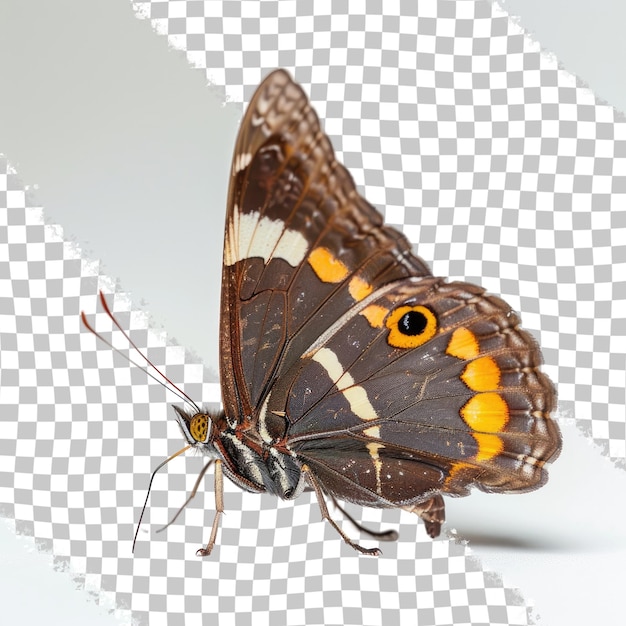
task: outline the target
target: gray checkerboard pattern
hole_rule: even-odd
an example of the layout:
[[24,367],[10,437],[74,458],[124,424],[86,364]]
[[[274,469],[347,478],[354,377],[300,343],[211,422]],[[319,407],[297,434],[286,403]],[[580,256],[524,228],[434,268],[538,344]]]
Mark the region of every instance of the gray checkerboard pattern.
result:
[[[523,312],[524,324],[541,340],[549,373],[559,386],[561,415],[573,418],[619,466],[626,467],[624,273],[626,269],[626,125],[613,109],[600,103],[517,29],[494,4],[468,1],[419,2],[398,2],[394,13],[380,1],[368,1],[362,14],[347,2],[293,1],[136,2],[136,9],[236,101],[246,101],[266,71],[279,66],[289,68],[311,97],[341,157],[369,199],[384,211],[388,222],[402,227],[437,274],[479,282]],[[369,510],[356,514],[372,526],[399,527],[402,542],[385,545],[383,559],[359,557],[337,539],[307,494],[293,503],[243,493],[226,483],[226,509],[219,544],[211,558],[198,560],[193,553],[205,540],[214,513],[210,479],[179,522],[158,535],[154,532],[178,510],[202,465],[200,458],[176,459],[158,476],[134,557],[129,550],[150,471],[183,443],[167,406],[171,396],[80,327],[79,312],[84,309],[98,328],[111,328],[106,316],[95,311],[99,288],[108,293],[110,306],[140,348],[192,397],[217,402],[220,389],[208,382],[201,365],[157,332],[101,272],[44,219],[5,161],[0,166],[0,365],[0,408],[2,416],[0,514],[14,520],[17,531],[31,535],[102,602],[114,601],[120,617],[146,624],[208,624],[219,613],[221,624],[396,624],[532,624],[532,612],[522,596],[476,563],[464,545],[446,540],[431,542],[410,515]]]

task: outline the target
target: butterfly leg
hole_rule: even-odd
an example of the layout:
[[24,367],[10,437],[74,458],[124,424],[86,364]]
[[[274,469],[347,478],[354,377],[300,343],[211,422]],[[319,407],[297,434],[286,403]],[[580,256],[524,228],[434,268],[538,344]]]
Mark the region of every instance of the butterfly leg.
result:
[[198,490],[201,481],[204,476],[212,464],[213,464],[214,460],[212,459],[206,464],[199,474],[197,479],[191,492],[187,499],[179,509],[172,519],[164,526],[160,528],[156,531],[158,533],[163,531],[176,521],[179,516],[186,507],[195,496]]
[[385,531],[376,531],[366,528],[354,519],[338,502],[335,498],[331,496],[334,506],[340,510],[346,519],[348,519],[358,530],[378,539],[380,541],[396,541],[399,536],[397,531],[392,529]]
[[368,549],[363,547],[351,540],[330,516],[322,491],[310,468],[305,463],[301,469],[306,479],[313,488],[315,492],[323,519],[327,520],[331,525],[335,529],[348,545],[363,554],[377,556],[381,555],[381,550],[377,548]]
[[223,500],[223,481],[222,460],[215,460],[215,469],[214,484],[216,511],[209,540],[205,548],[197,549],[196,556],[209,556],[215,544],[217,532],[219,526],[219,522],[224,511]]
[[419,504],[402,507],[405,511],[416,513],[424,522],[427,534],[433,539],[439,536],[443,522],[445,521],[445,504],[442,495],[438,494],[428,500]]

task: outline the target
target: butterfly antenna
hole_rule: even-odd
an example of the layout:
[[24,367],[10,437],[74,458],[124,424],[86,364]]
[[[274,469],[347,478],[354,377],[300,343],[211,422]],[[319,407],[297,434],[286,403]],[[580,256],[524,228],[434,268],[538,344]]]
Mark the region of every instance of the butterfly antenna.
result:
[[152,362],[139,348],[120,324],[111,311],[106,301],[104,293],[100,290],[99,294],[102,305],[107,315],[122,334],[131,346],[144,360],[162,379],[157,378],[151,371],[139,364],[113,345],[92,327],[88,321],[85,313],[81,311],[81,319],[86,328],[99,339],[133,365],[141,369],[154,380],[168,389],[182,400],[188,403],[198,412],[200,412],[198,405],[183,391],[175,384],[162,372]]
[[169,462],[192,447],[191,445],[187,445],[173,454],[164,461],[158,465],[156,469],[152,473],[146,496],[133,541],[132,549],[132,553],[134,553],[135,547],[143,517],[146,509],[154,478],[160,469]]

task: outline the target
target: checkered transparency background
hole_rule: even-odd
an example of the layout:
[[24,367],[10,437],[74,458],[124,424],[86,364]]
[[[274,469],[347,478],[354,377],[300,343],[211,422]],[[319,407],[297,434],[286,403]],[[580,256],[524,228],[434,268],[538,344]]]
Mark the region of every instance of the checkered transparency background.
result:
[[[523,312],[524,324],[541,340],[548,372],[558,385],[562,415],[571,417],[621,468],[626,466],[625,370],[626,238],[626,126],[611,108],[599,103],[489,2],[419,2],[406,2],[384,3],[318,2],[256,2],[136,2],[136,11],[162,33],[235,102],[247,101],[263,75],[275,66],[288,68],[309,94],[339,154],[369,199],[384,211],[387,222],[402,227],[437,274],[479,282]],[[369,526],[399,527],[402,543],[384,544],[384,558],[362,558],[343,545],[306,494],[292,504],[241,492],[227,482],[224,519],[217,549],[209,559],[197,559],[193,552],[205,541],[214,511],[210,483],[185,511],[183,520],[159,534],[153,532],[177,511],[203,462],[200,458],[179,459],[158,476],[134,557],[129,550],[150,471],[183,441],[172,419],[167,392],[79,327],[79,311],[88,311],[98,328],[111,328],[103,313],[94,313],[98,290],[103,288],[118,319],[139,346],[194,398],[218,401],[218,386],[209,382],[201,364],[148,328],[147,316],[132,309],[115,285],[44,219],[7,163],[2,161],[0,175],[0,275],[0,398],[2,416],[0,514],[15,521],[16,530],[32,536],[101,601],[118,607],[119,616],[149,624],[202,623],[219,613],[222,624],[393,624],[418,619],[419,624],[532,624],[531,610],[522,596],[476,564],[463,544],[428,539],[414,517],[393,511],[353,510]]]

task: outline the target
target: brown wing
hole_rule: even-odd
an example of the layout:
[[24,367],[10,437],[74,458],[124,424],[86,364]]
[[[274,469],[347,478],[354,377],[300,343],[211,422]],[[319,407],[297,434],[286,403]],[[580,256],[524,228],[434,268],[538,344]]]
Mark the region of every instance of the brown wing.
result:
[[335,160],[333,149],[303,91],[281,69],[270,74],[257,89],[242,121],[233,159],[226,222],[220,339],[222,392],[225,412],[231,423],[258,419],[260,408],[275,381],[298,362],[303,352],[332,324],[381,285],[411,276],[429,276],[428,267],[411,253],[411,245],[401,233],[383,225],[381,215],[357,193],[349,172]]
[[558,456],[561,444],[559,429],[550,416],[557,400],[551,381],[540,371],[541,355],[535,340],[519,327],[519,319],[501,299],[485,294],[482,288],[466,283],[448,283],[438,278],[408,279],[380,289],[340,320],[301,357],[301,362],[278,381],[269,399],[267,412],[284,414],[289,423],[287,445],[333,495],[369,506],[402,506],[426,500],[438,491],[465,496],[472,486],[491,492],[529,491],[542,485],[547,479],[546,464]]

